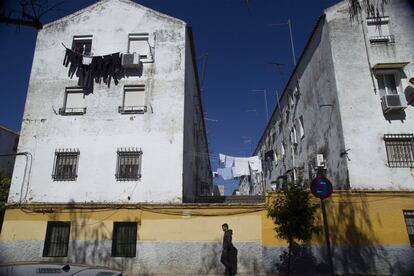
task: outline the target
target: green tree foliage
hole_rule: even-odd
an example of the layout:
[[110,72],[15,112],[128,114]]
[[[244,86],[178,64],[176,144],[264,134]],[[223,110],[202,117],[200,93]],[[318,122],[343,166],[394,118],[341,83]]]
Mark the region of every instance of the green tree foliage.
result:
[[4,170],[0,169],[0,212],[3,211],[5,204],[7,201],[9,191],[10,187],[11,179],[5,175],[5,174]]
[[310,241],[312,237],[312,235],[319,232],[319,227],[315,226],[316,211],[319,205],[311,202],[311,197],[310,192],[301,185],[301,179],[295,183],[289,183],[287,189],[277,195],[274,201],[268,208],[268,216],[271,217],[275,224],[276,225],[274,229],[279,237],[287,241],[289,245],[288,266],[288,274],[290,274],[290,261],[292,246],[296,243],[306,243]]

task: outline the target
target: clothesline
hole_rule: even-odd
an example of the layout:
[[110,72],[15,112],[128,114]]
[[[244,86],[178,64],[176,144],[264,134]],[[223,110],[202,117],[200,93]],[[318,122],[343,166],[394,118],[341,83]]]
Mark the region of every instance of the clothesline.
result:
[[253,175],[257,174],[262,172],[262,163],[261,159],[257,156],[245,157],[235,157],[222,154],[219,154],[219,161],[224,164],[225,168],[218,168],[216,173],[225,180],[233,179],[233,178],[242,176]]
[[81,56],[90,58],[97,57],[102,57],[111,55],[114,53],[103,55],[89,55],[78,52],[73,49],[69,48],[62,42],[61,43],[65,49],[66,49],[73,52],[74,53],[78,55],[82,55]]
[[62,42],[62,46],[67,49],[66,51],[63,63],[65,67],[69,67],[68,75],[71,79],[76,74],[78,77],[78,85],[84,88],[86,94],[93,91],[93,83],[101,83],[102,80],[109,88],[112,78],[116,86],[125,73],[125,70],[122,66],[122,53],[119,52],[102,56],[85,55],[75,50],[67,48]]

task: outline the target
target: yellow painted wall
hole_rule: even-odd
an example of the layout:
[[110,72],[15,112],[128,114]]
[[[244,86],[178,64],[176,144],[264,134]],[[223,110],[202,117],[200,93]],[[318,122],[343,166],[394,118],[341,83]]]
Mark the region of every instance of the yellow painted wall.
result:
[[[266,205],[233,206],[227,205],[195,205],[121,206],[104,207],[107,209],[97,209],[85,206],[73,206],[69,209],[58,205],[50,206],[27,206],[23,209],[13,207],[9,207],[6,212],[2,231],[0,235],[0,240],[44,240],[46,231],[47,221],[55,220],[60,221],[71,221],[71,240],[112,240],[113,221],[135,221],[139,222],[138,231],[138,239],[142,241],[213,241],[222,240],[221,224],[228,223],[234,232],[233,237],[234,241],[261,241],[264,246],[276,246],[287,245],[284,241],[277,238],[274,229],[275,225],[267,216]],[[394,245],[410,245],[403,215],[403,209],[414,210],[414,192],[336,192],[326,202],[331,238],[333,244],[347,244],[358,245],[371,244]],[[313,243],[324,243],[323,234],[314,238]],[[322,225],[320,212],[318,214],[318,224]],[[270,197],[278,196],[273,193]]]

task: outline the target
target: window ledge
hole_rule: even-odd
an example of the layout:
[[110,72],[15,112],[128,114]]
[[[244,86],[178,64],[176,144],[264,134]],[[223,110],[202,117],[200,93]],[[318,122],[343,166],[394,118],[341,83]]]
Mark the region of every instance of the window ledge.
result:
[[53,181],[76,181],[77,179],[77,175],[73,177],[65,177],[65,178],[53,175],[53,177],[52,175]]
[[84,108],[60,108],[59,110],[59,114],[63,116],[81,115],[84,115],[86,112],[86,107]]
[[142,114],[147,112],[147,106],[119,106],[118,108],[118,112],[121,114]]
[[116,181],[137,181],[141,179],[141,175],[139,175],[135,177],[124,177],[117,175],[115,175],[116,179]]
[[395,42],[394,35],[387,35],[383,36],[373,36],[369,37],[370,42],[373,43],[393,43]]

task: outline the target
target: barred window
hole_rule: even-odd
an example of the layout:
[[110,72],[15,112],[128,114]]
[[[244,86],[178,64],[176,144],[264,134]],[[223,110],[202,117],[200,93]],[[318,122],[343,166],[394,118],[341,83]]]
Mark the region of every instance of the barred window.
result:
[[70,222],[54,221],[48,221],[47,227],[44,248],[43,253],[43,257],[63,257],[67,256],[69,239],[70,227]]
[[136,257],[136,251],[137,229],[137,222],[114,222],[113,230],[112,247],[112,257]]
[[117,159],[117,167],[116,176],[117,180],[121,181],[138,180],[141,176],[141,161],[142,151],[137,148],[130,148],[124,149],[122,148],[117,151],[118,158]]
[[54,180],[73,181],[77,179],[77,171],[79,155],[80,153],[78,149],[58,149],[55,153],[55,159],[53,172],[52,176]]
[[406,225],[409,238],[411,246],[414,247],[414,210],[404,210],[403,212]]
[[388,167],[407,167],[411,168],[414,167],[414,134],[385,134],[384,137],[388,161]]

